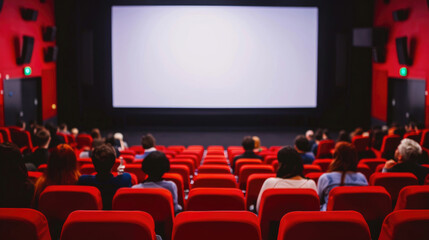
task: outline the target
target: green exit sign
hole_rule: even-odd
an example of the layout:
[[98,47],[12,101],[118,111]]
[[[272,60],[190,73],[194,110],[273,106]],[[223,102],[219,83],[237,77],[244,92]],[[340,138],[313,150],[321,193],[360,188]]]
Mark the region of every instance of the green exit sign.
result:
[[408,71],[406,67],[401,67],[399,71],[399,74],[404,77],[406,77],[408,73]]
[[24,68],[24,75],[27,76],[31,75],[32,71],[31,67],[28,66]]

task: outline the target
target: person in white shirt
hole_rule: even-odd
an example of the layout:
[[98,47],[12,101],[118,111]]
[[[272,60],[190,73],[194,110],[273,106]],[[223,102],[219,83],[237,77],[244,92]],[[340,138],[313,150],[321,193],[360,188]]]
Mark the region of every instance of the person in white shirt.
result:
[[316,184],[313,180],[302,177],[303,169],[303,161],[300,155],[292,146],[287,146],[282,148],[278,153],[279,168],[277,172],[276,177],[272,178],[268,178],[264,183],[261,189],[257,200],[256,207],[257,212],[259,211],[259,207],[263,193],[266,189],[275,188],[307,188],[312,189],[317,192]]

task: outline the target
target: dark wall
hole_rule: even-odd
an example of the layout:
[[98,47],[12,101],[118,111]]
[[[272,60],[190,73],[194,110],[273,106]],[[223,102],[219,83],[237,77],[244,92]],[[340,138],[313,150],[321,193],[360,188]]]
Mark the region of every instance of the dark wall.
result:
[[112,4],[178,4],[178,1],[123,1],[87,0],[56,0],[56,19],[58,27],[58,44],[62,53],[58,60],[58,111],[59,121],[65,121],[72,125],[88,127],[96,126],[104,128],[119,127],[132,125],[182,127],[202,126],[206,127],[221,126],[270,127],[299,126],[341,128],[350,128],[358,126],[369,126],[370,117],[371,69],[371,50],[354,49],[351,45],[351,35],[353,27],[372,27],[373,0],[356,0],[350,1],[334,0],[316,1],[312,0],[302,1],[292,0],[272,1],[180,1],[181,4],[257,5],[280,6],[319,6],[318,109],[260,110],[241,109],[237,110],[225,109],[204,110],[184,109],[177,110],[147,109],[113,109],[111,95],[111,29],[110,8]]

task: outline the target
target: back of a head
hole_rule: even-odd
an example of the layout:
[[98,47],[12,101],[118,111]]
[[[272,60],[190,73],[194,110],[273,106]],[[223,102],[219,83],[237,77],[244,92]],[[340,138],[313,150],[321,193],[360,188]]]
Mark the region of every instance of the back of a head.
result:
[[77,166],[77,160],[73,148],[66,144],[60,144],[54,148],[50,155],[48,160],[47,179],[48,184],[74,184],[78,177],[79,173]]
[[3,188],[3,185],[12,185],[26,180],[28,176],[26,167],[25,167],[23,159],[20,151],[18,147],[12,143],[6,142],[0,144],[0,156],[1,162],[0,160],[1,165],[0,170],[0,184]]
[[400,144],[398,147],[398,151],[399,153],[402,157],[402,161],[405,162],[417,162],[422,152],[422,149],[418,142],[408,138],[403,138],[405,139],[402,139]]
[[40,129],[36,134],[36,138],[37,144],[39,147],[42,147],[48,144],[51,136],[49,131],[43,128],[44,129]]
[[145,149],[149,149],[155,146],[156,142],[156,141],[152,134],[148,133],[149,134],[144,135],[141,140],[142,147]]
[[59,125],[59,129],[62,131],[67,131],[67,124],[66,123],[62,123]]
[[314,132],[311,130],[307,130],[305,134],[305,136],[307,139],[308,140],[313,140],[314,138]]
[[142,171],[148,175],[148,179],[145,181],[154,182],[161,181],[164,174],[170,170],[170,164],[169,160],[164,153],[157,151],[151,153],[145,157],[142,163]]
[[103,144],[93,149],[91,156],[95,169],[98,174],[105,174],[110,173],[113,166],[115,162],[116,157],[116,153],[113,147],[109,145],[105,144]]
[[114,134],[114,138],[120,141],[123,141],[123,134],[118,132]]
[[279,162],[279,168],[277,172],[277,177],[284,178],[290,178],[296,176],[302,176],[303,170],[303,161],[301,157],[297,151],[292,147],[291,146],[287,146],[278,151],[277,157]]
[[244,150],[248,151],[249,150],[253,150],[255,147],[255,142],[251,136],[245,136],[242,141],[242,145],[244,149]]
[[79,134],[79,130],[77,128],[73,128],[72,127],[71,132],[73,135],[78,135]]
[[255,150],[256,148],[260,148],[261,144],[260,138],[257,136],[253,136],[252,138],[254,141],[254,146]]
[[94,139],[99,139],[101,138],[101,134],[99,129],[97,128],[93,128],[90,133],[91,137]]
[[345,130],[341,130],[339,133],[338,137],[337,142],[351,142],[350,137],[350,136]]
[[315,140],[320,141],[323,139],[323,129],[317,129],[314,135]]
[[337,171],[343,172],[350,171],[356,172],[357,170],[357,165],[359,160],[357,156],[357,151],[355,147],[351,143],[347,142],[340,142],[336,144],[334,154],[334,160],[329,167],[328,172]]
[[25,129],[26,125],[25,121],[21,120],[17,120],[15,125],[20,128]]
[[298,135],[295,139],[294,144],[298,150],[305,152],[309,151],[310,149],[309,142],[305,136],[303,135]]

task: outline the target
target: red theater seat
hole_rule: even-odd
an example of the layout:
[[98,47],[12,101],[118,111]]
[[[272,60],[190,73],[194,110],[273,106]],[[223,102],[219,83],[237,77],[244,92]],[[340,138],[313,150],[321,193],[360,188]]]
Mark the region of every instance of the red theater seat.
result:
[[425,239],[429,239],[429,232],[428,228],[429,224],[429,210],[399,210],[393,212],[386,217],[383,223],[380,235],[379,240],[394,240]]
[[0,238],[6,240],[51,240],[51,237],[49,231],[48,223],[45,216],[38,211],[32,209],[24,208],[0,208]]
[[238,186],[234,175],[232,174],[200,174],[194,177],[194,182],[192,186],[192,188],[238,188]]
[[277,236],[279,223],[281,219],[286,213],[294,211],[318,211],[320,207],[319,198],[316,192],[312,189],[268,189],[264,191],[261,200],[259,210],[259,218],[262,236],[262,239],[266,240],[271,239],[276,239]]
[[382,158],[389,159],[393,159],[394,155],[395,152],[399,144],[400,144],[401,138],[399,135],[387,135],[385,136],[384,136],[382,145],[380,151],[375,150],[373,149],[376,153],[377,157]]
[[231,170],[229,166],[225,165],[206,165],[202,164],[198,169],[198,174],[209,174],[213,173],[218,174],[231,174]]
[[371,238],[368,227],[362,215],[354,211],[337,211],[333,212],[292,212],[288,213],[282,218],[280,223],[278,240],[287,240],[291,239],[308,240],[320,239],[339,240],[347,239],[348,240],[370,240]]
[[256,165],[264,163],[259,159],[252,159],[242,158],[240,159],[239,159],[235,162],[234,171],[237,176],[241,168],[246,165]]
[[393,205],[395,204],[398,197],[399,193],[403,187],[411,185],[418,185],[418,181],[416,177],[416,176],[411,173],[392,173],[388,172],[390,173],[376,173],[372,174],[369,181],[370,185],[376,186],[380,186],[384,187],[391,196]]
[[418,143],[422,142],[421,141],[422,133],[421,131],[417,132],[413,132],[405,133],[403,138],[408,138],[413,140],[417,142]]
[[9,129],[6,127],[0,127],[0,133],[2,136],[3,141],[5,141],[12,142]]
[[137,176],[138,182],[143,182],[147,177],[147,175],[143,172],[141,168],[141,164],[127,164],[124,170],[125,172],[132,173]]
[[429,186],[425,185],[426,186],[407,186],[403,187],[399,194],[399,195],[395,208],[395,212],[396,210],[407,209],[428,209],[429,211]]
[[81,149],[82,148],[86,147],[91,148],[92,146],[93,139],[92,139],[91,135],[87,134],[79,134],[76,139],[77,144],[77,148]]
[[224,150],[210,149],[211,150],[207,150],[207,154],[205,155],[220,155],[225,156]]
[[309,173],[305,175],[305,177],[311,179],[317,184],[318,182],[318,180],[323,173],[324,175],[324,172],[311,172],[313,173]]
[[155,231],[165,239],[170,239],[173,224],[174,214],[173,199],[171,194],[168,190],[161,188],[139,188],[135,189],[131,188],[121,188],[116,193],[113,199],[112,208],[114,210],[140,210],[149,213],[155,221]]
[[223,146],[219,145],[210,145],[209,147],[208,145],[207,151],[212,150],[219,150],[223,151],[225,150]]
[[198,166],[200,162],[200,160],[198,159],[200,159],[197,155],[193,154],[179,154],[175,156],[174,159],[191,159],[193,162],[194,166]]
[[238,189],[230,188],[195,188],[190,190],[186,207],[186,211],[203,211],[236,210],[245,210],[245,206],[244,197],[242,191]]
[[228,161],[225,159],[207,159],[203,161],[203,165],[228,165]]
[[352,143],[355,147],[358,153],[360,152],[364,152],[369,150],[370,142],[370,138],[365,136],[354,136],[352,139]]
[[378,158],[367,158],[365,159],[361,159],[359,162],[360,164],[364,164],[368,166],[370,168],[371,172],[371,174],[375,172],[378,165],[383,164],[383,166],[386,162],[386,159]]
[[359,163],[357,166],[357,172],[359,172],[363,174],[366,178],[368,180],[369,180],[372,173],[370,167],[365,164],[363,164]]
[[144,152],[144,148],[140,145],[134,145],[128,148],[131,150],[132,150],[137,154],[143,154]]
[[277,160],[277,155],[275,154],[273,155],[268,155],[264,157],[264,163],[266,164],[270,164],[275,160]]
[[130,149],[126,150],[121,150],[120,153],[121,156],[127,156],[127,155],[135,157],[134,156],[136,155],[135,151],[134,151]]
[[317,159],[324,158],[332,158],[331,150],[335,148],[335,141],[331,140],[321,140],[318,145],[316,157]]
[[147,213],[139,211],[75,211],[69,215],[64,225],[61,236],[61,240],[73,240],[77,239],[82,240],[93,240],[97,239],[110,240],[117,240],[121,239],[134,240],[145,239],[152,240],[156,240],[156,237],[153,218]]
[[274,177],[277,175],[274,173],[256,173],[258,174],[254,174],[250,175],[247,181],[246,192],[245,198],[246,202],[246,209],[250,209],[250,206],[255,205],[261,188],[266,179],[271,178],[269,177]]
[[175,159],[170,159],[170,164],[175,165],[183,165],[188,167],[191,175],[194,175],[195,169],[195,164],[194,160],[185,158],[181,159],[179,159],[173,158]]
[[182,212],[176,216],[173,232],[173,240],[236,240],[240,239],[247,240],[261,240],[261,233],[259,227],[257,216],[255,214],[245,211],[222,211],[194,212]]
[[312,164],[314,165],[318,165],[321,169],[322,172],[326,172],[328,169],[330,165],[333,161],[333,159],[315,159]]
[[185,146],[181,145],[171,145],[167,147],[168,150],[172,150],[176,152],[176,153],[180,153],[186,149]]
[[169,173],[176,173],[182,176],[184,189],[189,189],[190,183],[190,172],[188,167],[187,166],[179,165],[170,165],[170,169]]
[[314,165],[307,164],[303,165],[304,169],[303,170],[303,174],[304,176],[309,173],[316,172],[323,172],[322,169],[319,165]]
[[163,175],[163,179],[167,180],[172,181],[176,184],[178,195],[178,202],[184,209],[184,200],[185,196],[184,189],[183,179],[181,175],[176,173],[166,173]]
[[28,178],[34,183],[36,182],[38,178],[42,176],[43,174],[42,172],[34,171],[28,171]]
[[246,165],[242,167],[241,167],[240,171],[238,175],[239,180],[238,181],[240,189],[244,190],[246,189],[247,181],[250,175],[257,173],[274,173],[274,170],[272,166],[268,165],[260,164],[262,165]]

